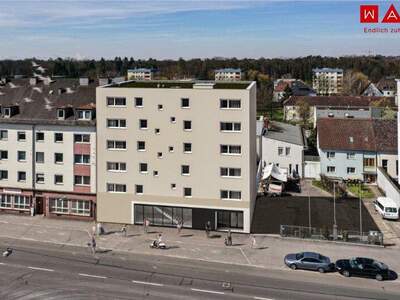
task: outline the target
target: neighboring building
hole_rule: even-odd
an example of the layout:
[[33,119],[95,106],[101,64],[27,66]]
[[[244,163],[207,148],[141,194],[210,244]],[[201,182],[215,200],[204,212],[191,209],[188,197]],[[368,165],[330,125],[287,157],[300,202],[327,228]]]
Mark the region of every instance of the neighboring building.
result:
[[384,97],[392,97],[396,96],[396,82],[394,77],[384,77],[377,83],[377,87],[382,93]]
[[313,88],[319,95],[323,95],[327,96],[341,94],[343,90],[343,70],[336,68],[317,68],[313,70]]
[[306,147],[306,139],[300,126],[279,122],[257,121],[257,134],[260,139],[261,137],[261,146],[260,144],[262,162],[263,167],[272,163],[283,169],[286,169],[288,175],[293,175],[295,173],[301,177],[304,177],[303,165],[304,167],[304,151]]
[[226,69],[221,69],[215,70],[215,81],[240,81],[242,76],[242,74],[241,69],[229,68],[224,68]]
[[[355,117],[359,114],[364,115],[365,112],[361,110],[370,110],[369,114],[374,117],[377,117],[384,107],[380,109],[374,109],[382,105],[389,103],[391,107],[395,107],[395,99],[392,97],[375,97],[353,96],[316,96],[312,97],[306,96],[292,96],[284,102],[284,119],[287,121],[301,121],[301,118],[299,114],[299,106],[302,103],[306,103],[310,109],[309,118],[310,122],[314,122],[317,118],[317,113],[316,108],[319,107],[319,113],[338,115],[343,115],[346,117]],[[362,112],[356,113],[357,109]]]
[[123,83],[97,88],[98,167],[97,202],[97,211],[98,221],[131,224],[142,224],[146,217],[152,225],[165,226],[176,226],[178,221],[183,220],[183,227],[202,229],[209,220],[213,229],[230,229],[241,232],[249,232],[257,188],[256,178],[257,170],[256,145],[256,84],[252,82],[243,82],[159,81],[139,82],[129,81]]
[[383,97],[384,95],[384,93],[378,88],[377,87],[374,83],[370,82],[366,89],[363,91],[361,95],[363,96],[376,97]]
[[317,124],[318,138],[318,148],[321,164],[321,173],[330,177],[341,179],[358,179],[370,183],[376,182],[377,167],[381,167],[386,170],[389,175],[393,177],[397,177],[397,124],[396,120],[347,119],[320,119]]
[[0,121],[0,210],[7,211],[32,212],[49,216],[67,216],[86,219],[94,219],[96,208],[96,139],[95,116],[95,84],[86,80],[58,79],[43,83],[33,78],[12,81],[4,85],[0,95],[1,114]]
[[286,92],[286,89],[289,87],[291,91],[291,95],[298,96],[316,96],[316,92],[302,81],[301,80],[291,79],[279,79],[274,82],[273,102],[277,102],[281,101],[284,97]]
[[139,68],[135,69],[129,69],[127,72],[127,76],[128,80],[152,80],[153,78],[153,73],[151,69],[145,68]]

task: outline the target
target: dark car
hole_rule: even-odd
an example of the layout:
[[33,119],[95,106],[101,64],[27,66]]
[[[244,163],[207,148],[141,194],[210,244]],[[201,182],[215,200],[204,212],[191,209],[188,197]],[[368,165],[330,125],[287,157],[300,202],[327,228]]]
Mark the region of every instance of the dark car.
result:
[[390,277],[390,271],[387,265],[381,262],[368,258],[357,257],[355,258],[338,260],[335,265],[335,267],[338,272],[346,277],[355,276],[371,278],[375,278],[376,280],[381,281]]
[[318,253],[310,252],[300,252],[302,253],[290,254],[286,255],[284,259],[284,263],[289,267],[294,270],[299,269],[311,270],[318,271],[322,273],[330,271],[334,269],[334,265],[329,258]]

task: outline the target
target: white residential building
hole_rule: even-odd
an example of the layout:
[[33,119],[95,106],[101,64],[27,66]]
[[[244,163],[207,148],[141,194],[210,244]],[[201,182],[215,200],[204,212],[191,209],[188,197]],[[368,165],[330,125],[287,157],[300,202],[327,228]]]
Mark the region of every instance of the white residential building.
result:
[[328,96],[333,95],[341,94],[343,90],[343,70],[336,68],[317,68],[313,70],[313,89],[320,95]]
[[241,69],[229,68],[224,68],[226,69],[221,69],[215,70],[215,81],[240,81],[242,76],[242,74]]
[[152,80],[153,78],[153,73],[151,69],[143,68],[139,68],[135,69],[129,69],[127,72],[127,76],[128,80]]

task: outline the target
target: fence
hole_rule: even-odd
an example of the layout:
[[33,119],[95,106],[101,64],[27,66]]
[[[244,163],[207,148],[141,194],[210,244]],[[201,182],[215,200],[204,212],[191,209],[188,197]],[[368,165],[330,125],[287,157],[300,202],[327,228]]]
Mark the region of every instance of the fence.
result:
[[333,241],[339,241],[353,243],[366,244],[383,245],[383,233],[377,231],[363,232],[360,236],[360,232],[351,231],[343,230],[337,230],[336,239],[333,230],[326,228],[319,228],[298,226],[286,225],[280,225],[280,235],[283,237],[292,237],[304,239],[326,240]]

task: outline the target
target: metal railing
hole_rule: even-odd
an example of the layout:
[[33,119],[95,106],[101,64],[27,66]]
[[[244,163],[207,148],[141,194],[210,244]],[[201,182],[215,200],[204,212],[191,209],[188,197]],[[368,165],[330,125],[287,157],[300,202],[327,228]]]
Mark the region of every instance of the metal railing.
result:
[[336,233],[335,231],[327,228],[319,228],[299,226],[287,225],[280,225],[280,235],[283,237],[292,237],[304,239],[313,239],[318,240],[337,241],[363,244],[384,245],[383,240],[384,236],[382,232],[375,231],[363,232],[361,235],[360,232],[355,231],[343,230],[338,229]]

